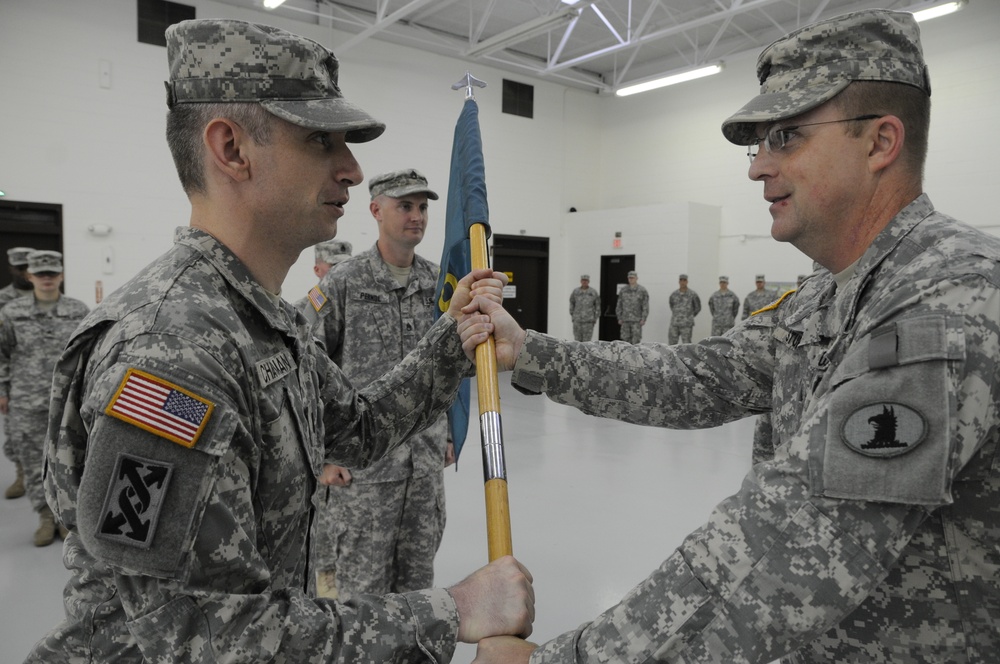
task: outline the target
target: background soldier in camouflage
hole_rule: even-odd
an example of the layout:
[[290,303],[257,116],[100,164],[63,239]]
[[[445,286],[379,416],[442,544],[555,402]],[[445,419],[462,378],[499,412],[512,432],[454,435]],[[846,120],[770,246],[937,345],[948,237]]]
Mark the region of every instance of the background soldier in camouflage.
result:
[[[29,295],[34,291],[27,277],[27,255],[35,250],[25,247],[14,247],[7,251],[11,283],[0,289],[0,309],[10,302],[17,298]],[[4,431],[3,454],[14,463],[16,470],[16,477],[13,483],[5,489],[5,498],[10,499],[20,498],[25,495],[24,473],[13,445],[9,428],[8,419],[4,417]]]
[[[347,241],[335,239],[317,243],[314,248],[314,265],[313,270],[318,280],[323,278],[333,266],[350,258],[353,250],[352,244]],[[296,302],[295,307],[306,316],[307,320],[314,321],[316,316],[316,309],[311,298],[307,295]],[[321,301],[316,303],[321,305]]]
[[708,305],[712,318],[711,336],[720,336],[733,327],[740,310],[740,298],[728,288],[729,280],[727,276],[723,275],[719,277],[719,290],[712,294],[709,299]]
[[[362,594],[399,593],[433,586],[434,559],[442,539],[446,518],[443,468],[454,462],[454,447],[449,441],[446,414],[425,430],[412,436],[386,456],[366,469],[352,469],[328,463],[323,470],[317,497],[318,507],[313,529],[313,561],[318,595],[347,600]],[[378,226],[378,238],[373,248],[335,267],[318,285],[327,298],[313,332],[353,384],[362,387],[373,382],[412,350],[434,322],[439,266],[414,253],[423,239],[428,220],[428,200],[439,200],[423,175],[411,168],[370,178],[370,211]]]
[[63,280],[62,255],[54,251],[33,251],[28,256],[27,272],[29,281],[33,286],[33,297],[18,297],[0,310],[0,412],[6,413],[9,423],[9,434],[24,476],[24,482],[32,507],[39,515],[39,526],[34,535],[34,545],[47,546],[53,542],[56,526],[53,515],[46,503],[42,481],[44,441],[48,422],[48,409],[53,370],[57,357],[73,331],[88,312],[86,305],[80,301],[60,294],[60,286]]
[[504,275],[483,270],[460,280],[451,308],[396,370],[358,392],[308,335],[304,319],[277,295],[288,271],[303,249],[333,237],[351,188],[364,178],[348,144],[375,139],[385,127],[341,95],[337,59],[321,45],[278,29],[231,20],[195,20],[171,26],[166,35],[169,66],[167,139],[192,208],[190,226],[177,229],[174,247],[104,301],[77,329],[55,368],[47,454],[46,496],[58,519],[69,528],[63,558],[71,574],[65,593],[66,619],[35,646],[27,662],[346,662],[448,661],[457,639],[475,641],[489,633],[529,633],[533,608],[529,576],[510,556],[488,566],[451,588],[358,599],[350,605],[305,595],[306,547],[314,484],[325,457],[361,467],[389,451],[406,435],[430,423],[448,406],[468,369],[455,328],[476,276],[478,296],[500,298]]
[[773,302],[777,298],[777,294],[773,291],[765,288],[765,274],[757,274],[755,278],[755,290],[750,292],[744,299],[742,319],[746,319],[754,312],[765,307]]
[[766,48],[757,62],[762,93],[722,124],[724,137],[738,145],[749,145],[751,179],[762,183],[775,239],[790,243],[823,266],[801,286],[727,333],[692,345],[571,344],[534,332],[524,333],[502,309],[490,304],[493,326],[471,317],[462,326],[467,352],[492,328],[497,332],[498,366],[513,369],[512,384],[599,415],[665,427],[704,427],[770,411],[776,444],[773,459],[754,466],[735,495],[719,504],[710,519],[618,604],[596,619],[539,647],[506,638],[481,642],[477,662],[772,662],[960,663],[991,664],[1000,648],[1000,506],[1000,239],[937,212],[921,188],[929,122],[930,86],[912,13],[871,9],[800,28]]
[[672,292],[668,300],[671,311],[671,319],[668,334],[668,340],[670,344],[675,344],[679,341],[683,343],[690,343],[692,339],[692,331],[694,324],[694,319],[701,310],[701,303],[698,294],[688,287],[688,274],[680,274],[679,279],[679,288]]
[[573,326],[574,341],[588,341],[592,339],[594,326],[601,314],[601,305],[599,293],[596,289],[590,287],[590,276],[585,274],[580,277],[580,286],[573,290],[570,297],[570,314]]
[[649,313],[649,298],[647,290],[637,282],[637,274],[634,270],[627,274],[628,284],[619,291],[616,307],[616,315],[621,329],[620,336],[622,340],[632,344],[641,343],[642,327],[645,323]]

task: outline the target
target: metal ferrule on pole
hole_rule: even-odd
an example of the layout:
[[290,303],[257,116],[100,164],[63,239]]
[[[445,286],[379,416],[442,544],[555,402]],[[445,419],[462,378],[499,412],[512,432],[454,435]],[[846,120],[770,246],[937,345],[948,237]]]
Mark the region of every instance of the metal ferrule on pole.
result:
[[483,459],[484,475],[485,481],[496,479],[507,480],[502,435],[502,427],[500,413],[496,412],[483,412],[480,417],[480,425]]

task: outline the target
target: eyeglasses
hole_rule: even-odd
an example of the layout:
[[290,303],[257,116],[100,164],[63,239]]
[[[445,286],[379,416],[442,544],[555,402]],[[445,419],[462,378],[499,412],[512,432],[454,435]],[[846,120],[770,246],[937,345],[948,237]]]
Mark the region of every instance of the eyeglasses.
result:
[[757,155],[759,147],[762,143],[767,152],[772,154],[782,150],[795,135],[796,131],[803,127],[877,119],[884,116],[875,114],[869,114],[845,119],[786,126],[773,125],[768,128],[763,138],[755,138],[748,146],[747,154],[751,163]]

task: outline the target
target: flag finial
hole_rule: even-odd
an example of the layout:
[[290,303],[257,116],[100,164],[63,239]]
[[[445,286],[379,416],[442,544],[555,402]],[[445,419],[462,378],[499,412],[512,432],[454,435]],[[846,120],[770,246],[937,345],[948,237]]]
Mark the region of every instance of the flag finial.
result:
[[488,85],[483,81],[472,76],[468,71],[463,78],[451,86],[453,90],[466,89],[466,99],[474,99],[475,95],[474,94],[473,87],[485,88]]

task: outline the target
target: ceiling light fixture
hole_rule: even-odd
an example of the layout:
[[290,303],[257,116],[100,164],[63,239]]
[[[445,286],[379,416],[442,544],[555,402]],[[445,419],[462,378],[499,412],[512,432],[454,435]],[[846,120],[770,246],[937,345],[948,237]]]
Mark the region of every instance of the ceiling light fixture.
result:
[[658,77],[654,79],[639,83],[633,84],[617,90],[615,94],[622,97],[647,91],[707,76],[716,74],[721,72],[723,68],[723,62],[702,67],[697,69],[685,71],[679,73]]
[[263,6],[267,9],[273,9],[283,4],[287,0],[263,0]]
[[913,12],[914,19],[918,22],[925,21],[952,13],[964,7],[967,0],[957,0],[922,10]]
[[481,41],[466,51],[463,55],[474,58],[490,54],[514,44],[548,32],[570,22],[578,17],[581,10],[575,7],[567,6],[557,12],[528,21],[511,29]]

